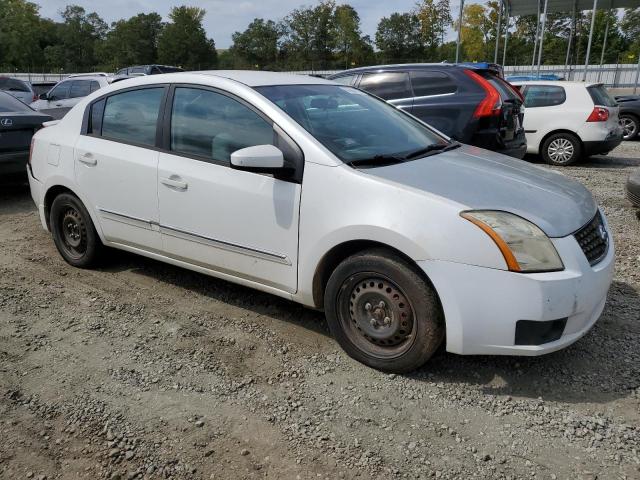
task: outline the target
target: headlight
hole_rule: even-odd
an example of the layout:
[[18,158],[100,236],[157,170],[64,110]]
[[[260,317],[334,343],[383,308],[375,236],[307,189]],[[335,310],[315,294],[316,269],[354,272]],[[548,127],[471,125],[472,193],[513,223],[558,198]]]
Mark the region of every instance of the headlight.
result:
[[540,228],[528,221],[514,214],[500,211],[469,211],[461,213],[461,216],[475,224],[491,237],[498,247],[503,255],[509,270],[519,272],[535,272],[564,270],[564,266],[552,242]]

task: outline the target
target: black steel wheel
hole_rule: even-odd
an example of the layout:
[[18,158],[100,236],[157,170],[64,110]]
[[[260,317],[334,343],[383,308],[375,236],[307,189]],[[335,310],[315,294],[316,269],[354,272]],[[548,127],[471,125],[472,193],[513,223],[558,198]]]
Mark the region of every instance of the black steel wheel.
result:
[[444,336],[444,323],[438,299],[432,288],[409,263],[382,250],[371,250],[350,257],[341,263],[332,274],[327,284],[325,296],[325,311],[330,328],[334,336],[346,352],[358,361],[380,370],[399,373],[411,371],[425,363],[433,354],[441,343]]
[[80,200],[72,194],[64,193],[57,196],[52,203],[50,213],[50,225],[55,245],[65,261],[74,266],[84,268],[91,266],[96,262],[102,246],[89,214]]

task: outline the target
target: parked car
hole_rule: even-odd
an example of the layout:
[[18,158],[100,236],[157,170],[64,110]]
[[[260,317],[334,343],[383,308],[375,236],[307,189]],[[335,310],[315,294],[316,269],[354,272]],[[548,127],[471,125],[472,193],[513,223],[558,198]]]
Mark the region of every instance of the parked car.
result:
[[152,64],[154,65],[141,65],[128,67],[120,69],[116,72],[116,76],[131,76],[150,75],[168,73],[181,72],[185,71],[182,68],[174,66],[162,65]]
[[88,75],[81,77],[73,77],[65,79],[56,84],[51,90],[44,94],[41,94],[38,100],[34,101],[30,106],[34,109],[50,115],[57,119],[62,118],[72,107],[89,94],[110,84],[108,77]]
[[418,64],[366,67],[344,71],[328,78],[344,84],[354,86],[385,99],[395,106],[412,114],[455,140],[519,158],[525,155],[526,141],[523,127],[522,98],[519,92],[498,76],[495,70],[489,66],[485,68],[441,63],[437,64]]
[[[31,84],[33,90],[37,100],[42,94],[47,92],[55,86],[57,82],[55,81],[32,81]],[[27,102],[30,103],[32,102]]]
[[534,81],[540,80],[555,81],[562,81],[565,79],[559,75],[553,74],[541,74],[539,75],[511,75],[506,77],[506,80],[511,83],[515,82]]
[[41,128],[44,122],[52,120],[50,116],[35,111],[27,105],[5,92],[0,91],[0,181],[11,180],[17,177],[26,182],[26,168],[31,140],[34,133]]
[[619,108],[604,86],[599,83],[593,83],[558,81],[513,82],[524,93],[526,112],[524,125],[527,136],[527,152],[533,154],[540,154],[546,163],[565,167],[578,161],[584,156],[608,153],[622,142],[622,129],[619,124]]
[[640,207],[640,169],[636,169],[629,177],[626,184],[626,188],[627,196],[634,206]]
[[640,96],[634,95],[629,95],[627,96],[616,96],[615,99],[620,109],[619,117],[620,119],[620,123],[623,129],[623,140],[633,140],[637,137],[640,130]]
[[505,156],[452,141],[414,117],[361,90],[317,78],[268,72],[219,71],[140,77],[94,93],[75,106],[58,124],[39,131],[34,138],[30,175],[31,192],[44,228],[51,231],[56,246],[67,263],[85,269],[101,259],[102,246],[119,248],[277,295],[325,311],[331,332],[350,356],[372,367],[394,372],[410,371],[426,362],[446,337],[446,350],[461,354],[537,355],[561,349],[582,337],[600,317],[612,277],[615,252],[605,217],[587,188],[567,177]]
[[0,91],[3,91],[11,95],[27,105],[36,99],[36,96],[29,82],[24,81],[20,79],[7,77],[0,77]]

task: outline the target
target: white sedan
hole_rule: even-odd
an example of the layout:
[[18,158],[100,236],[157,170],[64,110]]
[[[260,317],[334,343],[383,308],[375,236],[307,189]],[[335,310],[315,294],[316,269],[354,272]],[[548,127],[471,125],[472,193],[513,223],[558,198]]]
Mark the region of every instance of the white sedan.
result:
[[577,162],[584,156],[599,154],[606,154],[621,143],[623,132],[619,124],[619,107],[602,84],[594,83],[555,81],[512,82],[523,93],[525,104],[524,126],[527,142],[527,152],[531,154],[540,154],[546,162],[553,165],[566,166]]
[[536,355],[557,350],[576,341],[594,325],[603,310],[613,271],[614,249],[605,218],[588,190],[576,181],[505,156],[451,141],[417,119],[362,91],[329,81],[303,76],[260,72],[218,71],[149,76],[127,80],[97,91],[76,105],[58,124],[40,130],[34,137],[29,171],[30,187],[44,228],[51,232],[60,254],[72,266],[87,268],[100,260],[103,247],[118,248],[251,287],[325,311],[332,334],[349,355],[371,367],[402,373],[417,368],[429,359],[446,337],[446,350],[460,354]]

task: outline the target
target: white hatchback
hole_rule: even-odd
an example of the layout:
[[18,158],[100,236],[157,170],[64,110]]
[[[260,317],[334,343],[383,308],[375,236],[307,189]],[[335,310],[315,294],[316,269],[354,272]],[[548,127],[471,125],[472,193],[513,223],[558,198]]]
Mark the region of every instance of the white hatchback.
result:
[[527,153],[540,154],[548,164],[566,166],[574,163],[584,156],[599,154],[606,154],[621,143],[623,131],[619,124],[619,107],[602,84],[594,83],[555,81],[529,81],[525,82],[513,82],[523,93],[526,111],[524,117],[524,125],[527,142]]
[[83,99],[59,123],[36,132],[29,169],[30,188],[44,228],[51,231],[57,248],[67,262],[80,268],[95,265],[104,246],[122,249],[275,294],[325,312],[332,334],[352,358],[385,371],[404,372],[422,365],[446,338],[446,350],[461,354],[536,355],[561,349],[583,336],[601,315],[612,276],[615,253],[604,216],[584,186],[556,173],[499,154],[453,142],[410,115],[360,90],[317,78],[264,72],[219,71],[147,76],[116,83]]

